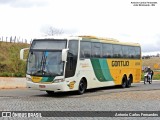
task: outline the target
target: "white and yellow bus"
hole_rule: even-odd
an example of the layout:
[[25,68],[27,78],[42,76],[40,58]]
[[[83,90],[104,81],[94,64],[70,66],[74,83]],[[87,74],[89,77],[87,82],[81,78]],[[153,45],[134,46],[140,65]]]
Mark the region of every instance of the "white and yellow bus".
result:
[[[55,92],[74,91],[78,91],[79,94],[83,94],[86,89],[96,88],[108,86],[120,85],[124,88],[126,87],[130,87],[132,83],[140,82],[141,78],[141,49],[139,44],[135,43],[128,43],[120,42],[114,39],[100,38],[92,36],[79,36],[75,37],[66,37],[62,38],[58,37],[56,38],[34,39],[29,50],[29,53],[27,61],[27,71],[26,75],[27,79],[27,87],[30,88],[45,91],[49,94],[53,94]],[[20,55],[23,60],[23,54],[25,49],[22,49]]]

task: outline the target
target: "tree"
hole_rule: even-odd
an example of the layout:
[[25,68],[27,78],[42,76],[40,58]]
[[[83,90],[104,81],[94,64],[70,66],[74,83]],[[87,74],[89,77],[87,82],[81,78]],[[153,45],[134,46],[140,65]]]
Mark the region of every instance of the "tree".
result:
[[[43,30],[45,34],[51,36],[55,36],[64,34],[64,30],[63,29],[59,29],[52,26],[49,26],[44,29]],[[46,30],[45,31],[45,29],[46,29]]]
[[156,57],[160,57],[160,54],[158,52],[156,56]]

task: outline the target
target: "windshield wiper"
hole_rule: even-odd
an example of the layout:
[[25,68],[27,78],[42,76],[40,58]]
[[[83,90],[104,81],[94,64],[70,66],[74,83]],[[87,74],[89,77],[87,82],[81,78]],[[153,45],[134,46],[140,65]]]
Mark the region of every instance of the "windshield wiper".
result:
[[38,75],[38,73],[41,73],[41,75],[52,76],[52,77],[55,76],[60,75],[58,74],[49,72],[49,71],[42,70],[38,70],[33,73],[31,74],[34,75]]
[[36,71],[31,74],[35,75],[39,73],[43,73],[43,71],[39,69],[39,70]]
[[40,66],[41,70],[43,70],[44,64],[44,53],[42,54],[41,63],[40,61],[41,65]]
[[58,74],[50,72],[51,71],[44,71],[44,75],[55,76],[59,75]]

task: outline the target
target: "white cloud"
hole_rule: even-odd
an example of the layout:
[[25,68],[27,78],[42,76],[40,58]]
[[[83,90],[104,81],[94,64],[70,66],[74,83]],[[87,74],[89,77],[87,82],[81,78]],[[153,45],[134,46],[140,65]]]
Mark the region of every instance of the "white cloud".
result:
[[9,6],[17,8],[17,7],[22,8],[28,8],[36,6],[40,6],[38,7],[44,6],[48,4],[47,0],[0,0],[0,4],[2,5],[3,4],[9,5]]
[[62,28],[68,31],[69,34],[87,34],[105,37],[110,37],[118,39],[121,41],[136,42],[141,43],[143,51],[149,51],[160,50],[157,43],[159,42],[160,38],[160,25],[159,20],[160,22],[160,17],[158,17],[160,9],[160,2],[154,7],[134,7],[129,0],[97,0],[27,0],[29,1],[21,0],[1,0],[0,3],[1,3],[0,8],[1,9],[0,14],[1,19],[0,24],[1,28],[0,31],[0,35],[19,35],[28,37],[32,37],[41,34],[42,30],[45,25],[51,25],[57,28]]

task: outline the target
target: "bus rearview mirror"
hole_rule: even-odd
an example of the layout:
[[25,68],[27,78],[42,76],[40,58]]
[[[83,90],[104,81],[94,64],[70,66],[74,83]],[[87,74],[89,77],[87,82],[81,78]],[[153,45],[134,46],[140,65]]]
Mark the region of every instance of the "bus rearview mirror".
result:
[[28,48],[24,48],[20,50],[20,58],[21,60],[26,61],[28,59],[24,59],[24,51],[30,49]]
[[65,62],[66,62],[67,58],[67,54],[69,49],[63,49],[62,52],[62,61]]

